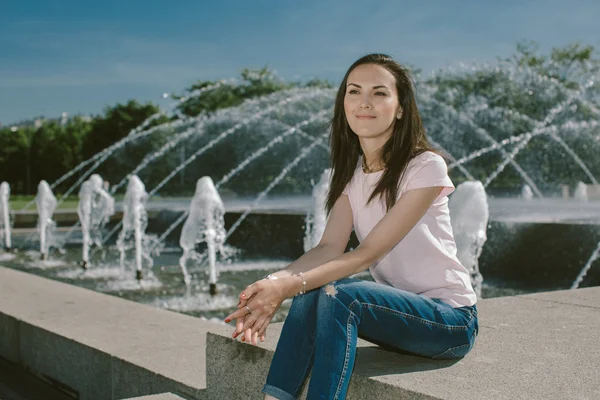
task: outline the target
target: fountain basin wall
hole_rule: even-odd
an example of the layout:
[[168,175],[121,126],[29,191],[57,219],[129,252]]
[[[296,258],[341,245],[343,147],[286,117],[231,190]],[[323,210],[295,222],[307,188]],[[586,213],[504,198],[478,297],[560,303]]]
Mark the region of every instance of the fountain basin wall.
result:
[[[526,222],[507,222],[499,220],[490,220],[487,233],[488,239],[479,258],[480,270],[485,280],[499,286],[505,285],[528,290],[550,290],[570,287],[600,241],[600,224],[576,222],[538,223]],[[297,211],[261,211],[251,213],[228,240],[228,244],[239,248],[243,259],[295,259],[303,254],[303,239],[305,227],[305,215]],[[163,233],[184,211],[148,210],[148,233]],[[581,287],[600,285],[600,266],[597,260],[582,282]],[[15,221],[16,228],[34,227],[38,219],[35,213],[17,214]],[[54,214],[57,225],[67,227],[77,222],[77,215],[71,211]],[[182,224],[166,238],[169,245],[178,247]],[[227,229],[241,216],[241,212],[228,212],[224,217]],[[347,249],[358,246],[357,238],[352,234]],[[118,212],[111,220],[108,229],[118,223],[121,217]],[[76,234],[72,245],[81,246]],[[15,246],[19,247],[19,236],[15,235]],[[114,234],[112,241],[117,240]]]
[[[480,257],[480,269],[485,279],[498,285],[506,284],[512,287],[534,290],[552,290],[570,287],[600,241],[600,225],[573,223],[537,223],[490,221],[487,232],[488,238]],[[251,213],[227,241],[230,245],[240,248],[244,259],[296,259],[303,254],[303,234],[305,227],[305,216],[299,213]],[[149,231],[164,232],[181,213],[172,211],[161,211],[154,215],[149,224]],[[600,285],[600,265],[593,265],[581,285],[583,287]],[[231,212],[225,215],[226,228],[230,226],[239,218],[240,213]],[[180,234],[180,228],[174,230],[166,240],[176,245]],[[359,242],[353,232],[347,249],[358,247]]]
[[[560,223],[522,223],[491,221],[488,230],[488,240],[479,259],[481,271],[485,279],[513,283],[524,289],[551,290],[559,288],[570,288],[573,282],[587,262],[600,241],[600,225]],[[584,287],[600,285],[600,261],[595,261],[580,286]]]

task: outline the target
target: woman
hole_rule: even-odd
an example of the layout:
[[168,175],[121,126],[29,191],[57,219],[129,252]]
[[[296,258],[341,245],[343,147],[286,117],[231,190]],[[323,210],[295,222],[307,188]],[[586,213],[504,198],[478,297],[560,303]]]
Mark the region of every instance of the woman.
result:
[[[238,319],[233,338],[243,333],[243,339],[256,344],[261,341],[272,317],[284,299],[295,296],[283,328],[263,392],[266,399],[293,399],[299,396],[304,381],[312,367],[307,399],[343,399],[346,395],[354,363],[358,336],[380,344],[425,357],[443,359],[461,358],[471,349],[478,331],[476,299],[468,271],[457,260],[446,196],[454,190],[445,161],[428,143],[417,107],[409,72],[386,54],[370,54],[356,61],[348,70],[337,93],[331,129],[332,180],[327,200],[328,222],[320,243],[286,268],[251,285],[241,293],[238,309],[226,318],[226,322]],[[344,253],[353,227],[360,242],[355,250]],[[375,282],[348,278],[369,268]]]

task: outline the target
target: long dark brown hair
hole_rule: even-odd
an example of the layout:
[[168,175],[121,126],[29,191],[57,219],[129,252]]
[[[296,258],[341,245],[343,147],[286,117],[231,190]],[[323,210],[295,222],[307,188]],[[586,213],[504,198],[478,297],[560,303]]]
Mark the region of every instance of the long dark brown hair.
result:
[[385,168],[383,174],[367,202],[371,202],[376,196],[380,196],[386,200],[386,208],[388,212],[396,202],[398,184],[410,160],[414,157],[426,151],[438,152],[429,144],[416,103],[413,86],[413,80],[408,70],[389,56],[384,54],[370,54],[361,58],[352,64],[346,73],[336,95],[333,118],[330,122],[330,138],[332,173],[332,178],[326,204],[328,214],[346,186],[351,180],[360,156],[363,154],[358,137],[351,129],[348,123],[344,108],[344,100],[348,76],[357,66],[365,64],[373,64],[381,66],[390,72],[395,78],[398,98],[402,111],[402,118],[395,120],[392,134],[381,150],[381,155]]

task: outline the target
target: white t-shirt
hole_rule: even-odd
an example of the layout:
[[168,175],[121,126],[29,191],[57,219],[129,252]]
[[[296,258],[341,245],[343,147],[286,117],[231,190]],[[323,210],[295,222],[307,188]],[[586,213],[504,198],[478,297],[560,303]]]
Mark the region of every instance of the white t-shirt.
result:
[[[471,283],[469,273],[456,257],[457,251],[450,220],[447,196],[454,191],[454,186],[447,173],[447,165],[442,157],[432,152],[425,152],[411,159],[399,187],[397,200],[406,192],[415,189],[438,186],[444,187],[425,214],[407,235],[382,258],[370,267],[370,272],[376,282],[389,285],[403,290],[433,298],[438,298],[454,307],[470,306],[476,303],[477,299]],[[367,206],[366,204],[383,171],[367,174],[363,173],[360,159],[352,179],[343,191],[348,197],[352,208],[354,229],[358,239],[361,243],[386,213],[385,201],[378,196]]]

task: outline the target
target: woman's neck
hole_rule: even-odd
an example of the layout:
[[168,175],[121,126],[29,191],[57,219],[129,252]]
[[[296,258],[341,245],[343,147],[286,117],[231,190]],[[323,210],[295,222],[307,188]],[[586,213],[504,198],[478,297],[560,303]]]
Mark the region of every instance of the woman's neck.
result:
[[384,163],[381,156],[383,147],[388,139],[384,137],[370,138],[364,138],[360,137],[359,140],[362,152],[363,152],[363,171],[368,172],[374,172],[379,171],[385,168],[385,164]]
[[362,166],[363,172],[368,173],[376,172],[382,170],[385,166],[378,152],[374,152],[370,154],[366,153],[363,153]]

